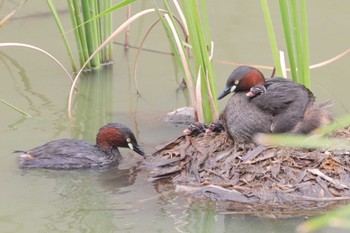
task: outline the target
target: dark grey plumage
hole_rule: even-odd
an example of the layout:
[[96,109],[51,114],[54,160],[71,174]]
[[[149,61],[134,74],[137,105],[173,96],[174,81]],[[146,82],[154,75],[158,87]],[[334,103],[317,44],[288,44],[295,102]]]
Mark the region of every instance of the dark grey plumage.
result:
[[225,130],[232,139],[238,142],[252,142],[252,135],[255,135],[257,133],[271,133],[271,127],[273,116],[269,113],[264,112],[255,105],[250,104],[250,99],[246,95],[246,93],[239,92],[231,96],[225,108],[220,116],[220,120]]
[[231,73],[226,83],[226,86],[223,91],[218,97],[219,100],[230,93],[234,93],[231,97],[221,115],[220,119],[226,131],[231,138],[239,142],[252,142],[253,138],[256,133],[296,133],[307,134],[313,131],[319,127],[330,123],[333,120],[327,110],[331,102],[319,105],[315,105],[315,98],[311,91],[302,85],[283,78],[272,78],[265,80],[263,74],[253,67],[244,66],[240,66]]
[[255,97],[251,98],[251,103],[255,105],[259,108],[265,112],[272,114],[274,117],[273,121],[271,125],[271,132],[275,133],[279,133],[291,131],[299,121],[302,121],[307,108],[315,103],[315,98],[311,91],[303,86],[299,84],[283,78],[270,78],[265,81],[264,85],[267,91]]
[[135,137],[129,128],[122,124],[118,123],[110,123],[100,128],[100,129],[96,137],[96,145],[81,140],[63,139],[55,140],[34,148],[28,151],[14,151],[22,153],[18,158],[18,163],[20,168],[40,168],[63,169],[75,169],[84,168],[105,167],[109,167],[117,164],[121,157],[118,147],[128,147],[141,155],[145,155],[137,143],[137,142]]

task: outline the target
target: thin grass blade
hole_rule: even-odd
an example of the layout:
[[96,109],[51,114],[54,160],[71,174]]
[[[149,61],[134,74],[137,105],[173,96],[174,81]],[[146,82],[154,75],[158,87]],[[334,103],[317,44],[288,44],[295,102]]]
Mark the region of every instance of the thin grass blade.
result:
[[15,110],[23,115],[27,117],[32,117],[31,115],[20,109],[11,104],[6,101],[2,99],[0,99],[0,102],[2,102],[9,107]]

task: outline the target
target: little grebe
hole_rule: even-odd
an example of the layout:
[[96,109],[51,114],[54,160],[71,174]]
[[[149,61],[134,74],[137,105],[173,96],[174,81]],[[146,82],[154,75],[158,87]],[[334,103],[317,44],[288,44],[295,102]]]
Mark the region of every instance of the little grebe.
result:
[[137,153],[143,156],[144,153],[138,144],[134,135],[128,127],[119,123],[110,123],[100,128],[96,138],[96,145],[80,140],[65,139],[55,140],[27,151],[14,151],[23,153],[18,157],[19,168],[41,168],[64,169],[93,168],[91,167],[108,167],[116,164],[121,157],[118,147],[126,147],[131,149]]
[[331,122],[332,118],[326,110],[327,104],[316,106],[314,104],[315,98],[311,91],[302,85],[283,78],[274,77],[266,80],[261,72],[253,67],[245,66],[240,66],[232,72],[227,81],[225,90],[219,95],[218,100],[230,93],[235,93],[230,99],[220,116],[222,124],[230,137],[239,142],[251,142],[253,136],[257,133],[282,133],[286,132],[307,134],[319,127]]

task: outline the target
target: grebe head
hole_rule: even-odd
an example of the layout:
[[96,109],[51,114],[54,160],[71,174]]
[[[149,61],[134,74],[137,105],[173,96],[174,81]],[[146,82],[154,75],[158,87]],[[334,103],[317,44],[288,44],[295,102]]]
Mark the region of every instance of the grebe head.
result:
[[122,124],[118,123],[110,123],[100,128],[100,129],[96,137],[96,142],[97,146],[104,150],[108,150],[113,149],[118,147],[122,147],[129,148],[139,154],[143,156],[144,156],[144,152],[143,151],[138,144],[134,135],[128,127]]
[[263,75],[260,71],[253,67],[247,66],[240,66],[233,71],[228,78],[227,83],[226,81],[226,86],[222,93],[218,96],[218,100],[221,99],[230,93],[234,93],[242,91],[249,91],[250,89],[258,84],[262,84],[266,81]]

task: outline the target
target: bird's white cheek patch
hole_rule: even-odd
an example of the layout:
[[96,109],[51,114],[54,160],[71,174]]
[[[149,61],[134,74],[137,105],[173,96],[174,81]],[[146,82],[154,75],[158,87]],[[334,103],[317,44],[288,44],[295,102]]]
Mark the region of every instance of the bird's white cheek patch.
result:
[[234,92],[237,86],[235,85],[231,87],[230,91],[231,93]]
[[127,138],[126,140],[129,148],[132,150],[134,149],[132,144],[130,138]]

